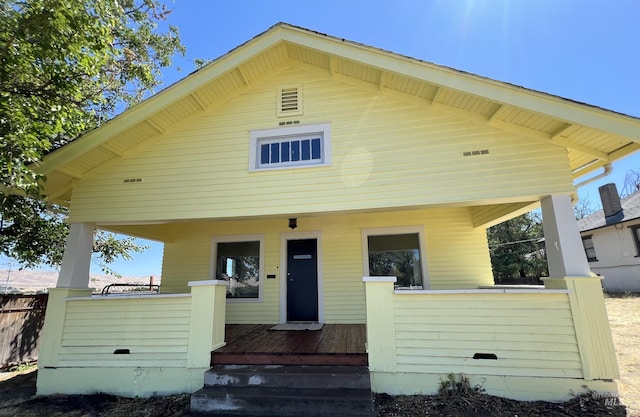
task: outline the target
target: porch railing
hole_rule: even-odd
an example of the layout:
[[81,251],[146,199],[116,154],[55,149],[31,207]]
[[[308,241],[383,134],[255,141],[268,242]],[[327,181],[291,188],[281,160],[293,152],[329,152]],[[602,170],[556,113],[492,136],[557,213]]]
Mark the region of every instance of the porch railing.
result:
[[432,291],[393,291],[393,281],[388,277],[366,277],[367,328],[370,370],[374,372],[397,373],[425,373],[446,375],[452,373],[505,376],[583,378],[581,359],[567,290],[527,289],[491,289]]
[[91,296],[89,290],[51,289],[42,342],[49,347],[41,353],[39,363],[40,367],[131,367],[204,368],[209,365],[211,351],[224,345],[225,303],[226,283],[217,281],[190,281],[191,293],[162,295],[135,294],[112,296]]

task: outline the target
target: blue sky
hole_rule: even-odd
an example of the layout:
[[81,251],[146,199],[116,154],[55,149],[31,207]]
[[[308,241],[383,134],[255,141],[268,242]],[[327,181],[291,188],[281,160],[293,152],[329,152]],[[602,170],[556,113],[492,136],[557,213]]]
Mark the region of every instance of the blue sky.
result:
[[[352,1],[346,0],[242,1],[175,0],[167,22],[178,27],[183,42],[187,48],[187,58],[176,60],[175,67],[164,71],[164,84],[168,85],[188,75],[194,69],[193,58],[216,58],[264,31],[278,22],[285,22],[330,35],[366,44],[423,60],[583,102],[640,118],[640,0],[438,0]],[[114,267],[126,276],[159,275],[162,245],[153,244],[151,251],[137,256],[134,262],[118,262]],[[620,190],[628,169],[640,169],[640,154],[634,154],[615,164],[613,174],[579,190],[582,198],[589,198],[595,207],[599,205],[597,187],[608,182],[615,182]]]

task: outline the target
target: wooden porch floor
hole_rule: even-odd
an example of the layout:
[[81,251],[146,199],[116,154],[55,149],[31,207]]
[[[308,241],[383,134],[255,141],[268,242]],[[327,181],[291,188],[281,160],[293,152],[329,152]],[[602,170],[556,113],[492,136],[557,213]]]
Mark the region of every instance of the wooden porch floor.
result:
[[328,365],[365,366],[369,363],[365,345],[366,339],[366,329],[364,324],[325,324],[321,330],[315,331],[274,331],[268,330],[274,325],[227,325],[225,329],[227,345],[211,353],[211,365],[231,364],[238,365],[258,364],[263,365],[275,364],[280,365]]

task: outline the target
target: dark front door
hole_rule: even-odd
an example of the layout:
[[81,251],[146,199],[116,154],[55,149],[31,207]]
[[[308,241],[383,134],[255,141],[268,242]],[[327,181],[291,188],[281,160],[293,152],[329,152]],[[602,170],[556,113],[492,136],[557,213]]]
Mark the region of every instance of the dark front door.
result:
[[304,239],[302,240],[291,240],[287,241],[287,321],[318,321],[318,289],[317,258],[317,239]]

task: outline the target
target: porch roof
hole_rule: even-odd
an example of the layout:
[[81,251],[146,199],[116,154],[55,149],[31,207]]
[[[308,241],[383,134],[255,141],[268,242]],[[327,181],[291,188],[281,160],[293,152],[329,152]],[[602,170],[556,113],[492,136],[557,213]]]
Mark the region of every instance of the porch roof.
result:
[[142,152],[171,131],[177,122],[197,117],[206,111],[211,111],[249,89],[260,79],[290,67],[299,67],[326,74],[342,82],[421,105],[441,112],[458,115],[471,121],[565,148],[568,152],[570,166],[576,178],[640,149],[640,120],[634,117],[483,77],[283,23],[279,23],[183,79],[46,157],[36,170],[48,177],[43,191],[49,201],[64,205],[69,205],[72,188],[77,182],[95,175],[100,167]]

